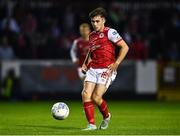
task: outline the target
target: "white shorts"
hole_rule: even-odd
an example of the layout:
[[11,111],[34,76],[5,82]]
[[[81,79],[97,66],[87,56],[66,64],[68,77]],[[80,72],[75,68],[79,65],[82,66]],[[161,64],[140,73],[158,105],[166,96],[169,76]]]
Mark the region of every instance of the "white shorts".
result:
[[77,68],[79,78],[83,79],[84,78],[86,77],[86,73],[85,75],[82,71],[80,66],[78,69]]
[[86,76],[85,81],[93,82],[94,83],[98,84],[102,84],[106,86],[107,89],[115,79],[117,74],[117,72],[110,72],[107,68],[99,69],[95,69],[91,68],[86,72]]

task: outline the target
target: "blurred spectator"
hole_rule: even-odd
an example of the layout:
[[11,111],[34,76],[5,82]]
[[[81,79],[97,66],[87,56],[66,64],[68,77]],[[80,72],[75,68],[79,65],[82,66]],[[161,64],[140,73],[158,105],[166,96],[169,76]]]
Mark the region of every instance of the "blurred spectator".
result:
[[13,50],[11,46],[9,45],[7,37],[4,36],[2,39],[2,44],[0,46],[0,60],[11,60],[15,58],[15,55]]
[[173,43],[167,51],[167,56],[168,60],[173,61],[178,61],[179,59],[179,54],[178,47],[177,43]]
[[118,25],[119,24],[121,19],[119,5],[118,7],[118,3],[112,3],[111,8],[110,6],[109,14],[110,18],[112,21],[113,25]]
[[31,34],[36,31],[37,26],[37,22],[35,17],[32,15],[34,14],[28,13],[27,16],[26,16],[24,21],[22,25],[22,31],[27,34]]
[[139,60],[143,60],[147,59],[149,54],[147,53],[149,53],[148,48],[148,41],[145,42],[144,38],[143,40],[142,37],[140,35],[136,35],[134,40],[132,42],[130,46],[130,50],[128,56],[129,59]]
[[140,24],[139,20],[140,22],[138,14],[135,12],[134,11],[130,17],[130,18],[129,22],[130,20],[129,25],[130,32],[134,35],[137,35],[135,34],[139,33],[139,22]]
[[18,33],[20,32],[20,28],[16,20],[14,19],[16,18],[11,17],[7,17],[3,19],[2,22],[2,30],[7,30],[7,29],[11,31],[11,32]]
[[129,45],[131,45],[132,39],[132,37],[128,27],[126,26],[124,29],[123,36],[125,40],[128,44]]
[[2,31],[2,21],[0,17],[0,31]]
[[64,30],[65,28],[65,33],[72,33],[74,29],[75,18],[75,14],[73,10],[72,12],[72,7],[68,6],[65,10],[64,15],[63,24]]
[[180,29],[180,20],[178,15],[176,14],[174,14],[172,18],[172,23],[174,27],[178,29],[179,27]]
[[7,74],[3,81],[2,86],[2,95],[4,99],[11,100],[9,99],[13,100],[17,100],[20,92],[20,87],[19,80],[15,75],[15,73],[13,69],[10,69]]
[[51,27],[51,32],[50,32],[53,39],[55,40],[61,35],[61,31],[58,25],[58,24],[57,20],[53,20]]
[[[70,49],[70,44],[77,36],[79,24],[83,22],[89,22],[88,17],[89,10],[90,10],[98,5],[102,5],[108,9],[109,18],[107,20],[108,25],[111,26],[119,31],[123,32],[122,35],[131,48],[130,49],[131,54],[128,58],[140,59],[145,58],[149,59],[164,60],[170,59],[171,57],[169,49],[174,51],[172,41],[178,45],[180,44],[180,28],[179,1],[174,4],[170,1],[165,4],[144,2],[122,1],[111,1],[107,2],[99,1],[87,3],[80,1],[75,2],[69,1],[54,1],[46,0],[49,2],[39,1],[25,1],[21,2],[17,1],[4,1],[0,3],[0,36],[2,37],[6,36],[8,39],[9,45],[12,45],[13,50],[17,57],[21,59],[69,59],[68,53]],[[137,34],[143,36],[141,42],[136,40]],[[180,48],[178,47],[176,52],[180,52]],[[148,43],[148,47],[146,47],[146,43]],[[139,55],[137,50],[141,53]]]

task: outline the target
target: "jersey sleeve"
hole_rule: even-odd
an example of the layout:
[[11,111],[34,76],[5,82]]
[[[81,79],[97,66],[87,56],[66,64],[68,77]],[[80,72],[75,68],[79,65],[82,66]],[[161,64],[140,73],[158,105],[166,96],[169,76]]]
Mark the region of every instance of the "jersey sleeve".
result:
[[74,40],[74,41],[71,48],[70,53],[71,59],[73,63],[77,61],[78,60],[77,55],[77,40]]
[[122,38],[119,34],[115,29],[110,28],[108,32],[108,38],[111,42],[116,43],[117,43],[122,40]]

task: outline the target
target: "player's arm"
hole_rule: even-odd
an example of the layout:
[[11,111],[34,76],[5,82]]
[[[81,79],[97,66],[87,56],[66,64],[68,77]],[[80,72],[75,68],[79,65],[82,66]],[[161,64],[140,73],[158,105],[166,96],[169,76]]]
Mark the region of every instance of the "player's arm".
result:
[[121,48],[118,54],[118,56],[115,62],[110,68],[110,70],[115,71],[116,71],[118,67],[121,63],[127,54],[127,53],[129,49],[128,45],[126,43],[122,38],[116,45]]
[[82,72],[85,73],[86,73],[87,69],[87,66],[91,60],[90,54],[90,50],[88,50],[86,57],[81,68]]
[[119,47],[121,48],[118,54],[118,56],[115,62],[116,63],[114,63],[110,65],[109,64],[109,69],[112,71],[116,71],[118,67],[121,63],[125,57],[129,49],[128,45],[126,43],[118,33],[116,30],[112,29],[110,29],[108,33],[108,37],[110,41],[111,41]]
[[73,63],[78,65],[79,61],[78,57],[77,56],[77,41],[75,40],[72,45],[70,52],[71,59]]

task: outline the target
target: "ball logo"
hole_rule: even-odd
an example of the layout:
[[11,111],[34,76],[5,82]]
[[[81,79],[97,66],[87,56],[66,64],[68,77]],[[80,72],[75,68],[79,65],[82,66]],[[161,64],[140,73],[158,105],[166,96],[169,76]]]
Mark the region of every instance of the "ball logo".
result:
[[100,33],[99,36],[99,38],[103,38],[104,37],[104,33]]

